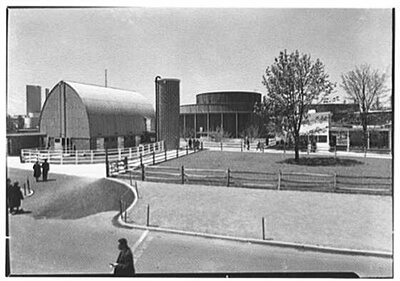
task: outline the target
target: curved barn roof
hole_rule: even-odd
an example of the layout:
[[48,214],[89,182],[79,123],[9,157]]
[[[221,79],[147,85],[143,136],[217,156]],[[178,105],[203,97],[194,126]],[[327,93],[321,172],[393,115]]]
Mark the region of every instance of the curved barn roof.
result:
[[49,137],[60,137],[64,136],[74,138],[104,137],[115,136],[140,135],[145,131],[149,130],[148,125],[152,125],[155,114],[152,104],[147,101],[145,97],[136,92],[118,89],[66,81],[61,81],[54,86],[44,104],[40,119],[40,131],[47,133]]
[[142,115],[151,118],[154,116],[154,110],[152,105],[139,93],[131,91],[104,87],[67,81],[63,81],[76,91],[84,104],[89,114],[102,114],[109,115],[107,114],[130,115]]

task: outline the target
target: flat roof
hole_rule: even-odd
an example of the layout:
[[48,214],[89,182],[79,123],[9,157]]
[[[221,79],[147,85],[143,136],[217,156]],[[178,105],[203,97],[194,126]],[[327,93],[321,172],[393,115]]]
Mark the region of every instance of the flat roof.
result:
[[33,136],[44,136],[48,135],[46,133],[34,132],[25,132],[21,133],[12,133],[6,134],[6,137],[16,137]]

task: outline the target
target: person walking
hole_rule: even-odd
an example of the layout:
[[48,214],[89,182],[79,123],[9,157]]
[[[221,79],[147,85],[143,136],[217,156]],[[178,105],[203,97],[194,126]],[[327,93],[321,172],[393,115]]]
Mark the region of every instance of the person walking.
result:
[[[13,186],[10,189],[11,193],[10,191],[10,211],[13,215],[19,212],[20,211],[19,209],[21,205],[21,200],[23,200],[24,199],[18,182],[15,182]],[[13,209],[16,208],[16,210]]]
[[6,199],[7,209],[8,210],[11,212],[11,206],[10,201],[12,190],[12,188],[11,179],[7,178],[6,185],[6,195],[7,201]]
[[40,161],[36,161],[33,167],[34,172],[33,175],[36,179],[36,182],[38,182],[41,175],[41,168],[39,162]]
[[45,159],[43,164],[42,165],[43,181],[47,181],[48,174],[49,168],[50,170],[49,163],[47,161],[47,159]]
[[133,255],[131,250],[128,245],[126,238],[122,238],[118,240],[119,244],[118,243],[118,248],[120,251],[119,255],[117,259],[116,263],[110,263],[110,264],[114,269],[114,275],[117,276],[122,276],[127,277],[134,276],[135,272]]
[[192,149],[192,139],[190,138],[188,142],[189,148],[190,149]]

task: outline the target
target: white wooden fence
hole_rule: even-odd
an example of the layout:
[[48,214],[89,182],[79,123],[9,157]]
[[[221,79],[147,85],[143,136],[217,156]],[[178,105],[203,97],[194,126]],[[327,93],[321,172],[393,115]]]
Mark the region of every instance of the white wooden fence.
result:
[[[33,163],[37,161],[43,162],[46,158],[50,164],[83,164],[106,163],[106,150],[103,149],[99,150],[52,150],[30,149],[21,149],[21,162],[26,163]],[[126,157],[129,159],[133,159],[153,153],[153,151],[157,153],[164,151],[164,140],[159,142],[151,143],[140,145],[136,147],[112,149],[107,150],[109,161],[121,161]]]

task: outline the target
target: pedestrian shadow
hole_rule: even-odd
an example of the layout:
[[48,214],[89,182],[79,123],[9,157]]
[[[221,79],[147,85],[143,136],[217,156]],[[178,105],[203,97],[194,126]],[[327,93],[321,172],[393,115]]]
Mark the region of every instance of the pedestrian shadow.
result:
[[11,213],[12,215],[16,215],[31,214],[32,212],[33,211],[26,210],[21,210]]
[[47,182],[56,181],[56,179],[47,179],[46,181],[42,180],[38,181],[41,182]]

